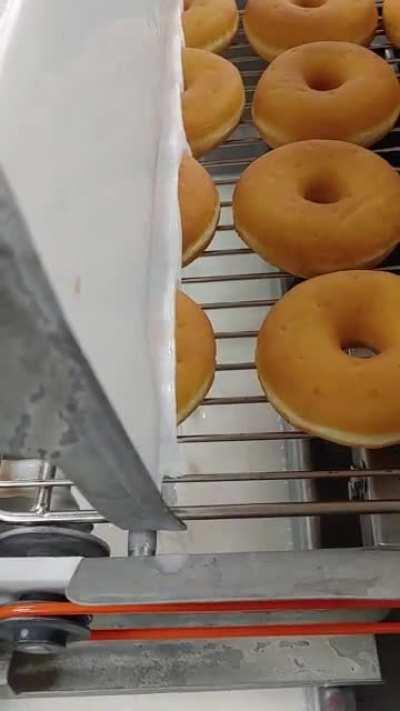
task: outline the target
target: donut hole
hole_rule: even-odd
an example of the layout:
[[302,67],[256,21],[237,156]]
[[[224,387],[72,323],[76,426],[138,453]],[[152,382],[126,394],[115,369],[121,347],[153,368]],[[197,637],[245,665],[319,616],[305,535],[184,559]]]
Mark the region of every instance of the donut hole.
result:
[[303,196],[306,201],[318,204],[331,204],[339,202],[343,197],[343,192],[335,179],[325,178],[314,178],[306,187]]
[[314,71],[309,73],[309,75],[305,77],[306,85],[312,90],[320,92],[328,92],[339,88],[344,82],[343,77],[333,68],[330,70],[323,70],[319,67]]
[[349,356],[353,358],[362,359],[367,359],[372,358],[379,355],[379,351],[368,344],[364,343],[355,342],[353,343],[348,343],[342,344],[342,350]]

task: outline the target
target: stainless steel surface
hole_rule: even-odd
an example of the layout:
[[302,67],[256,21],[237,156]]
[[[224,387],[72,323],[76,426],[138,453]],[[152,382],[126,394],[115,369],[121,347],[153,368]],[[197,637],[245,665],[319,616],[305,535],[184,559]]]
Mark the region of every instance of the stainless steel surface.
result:
[[[232,216],[232,190],[243,169],[254,159],[268,150],[251,121],[249,108],[258,79],[266,64],[252,53],[241,29],[235,41],[225,54],[242,72],[246,88],[247,104],[241,124],[228,140],[204,159],[203,163],[213,175],[221,193],[222,214],[216,238],[211,246],[197,261],[198,269],[185,269],[182,284],[196,299],[197,289],[208,285],[210,295],[203,304],[211,316],[227,315],[227,326],[216,328],[217,343],[229,345],[240,341],[254,343],[258,328],[234,326],[229,328],[231,314],[240,325],[245,320],[259,323],[270,306],[274,304],[293,281],[289,275],[263,263],[235,235]],[[385,495],[373,496],[366,502],[331,501],[318,503],[307,497],[306,501],[265,502],[257,501],[245,504],[206,506],[194,504],[173,507],[172,514],[186,520],[205,520],[235,517],[242,519],[255,517],[320,516],[334,512],[346,514],[400,512],[399,497],[394,498],[386,486]],[[195,431],[183,428],[178,438],[183,448],[193,445],[222,445],[226,443],[248,446],[259,443],[281,443],[290,446],[300,442],[307,448],[310,442],[309,435],[287,428],[240,431],[231,430]],[[50,495],[51,483],[45,482],[41,490],[38,511],[15,512],[0,504],[0,520],[10,525],[41,523],[100,523],[106,520],[105,516],[81,506],[81,510],[73,512],[61,507],[42,505]],[[203,402],[203,410],[224,412],[224,408],[247,408],[249,422],[253,420],[257,408],[268,407],[264,393],[258,388],[253,392],[242,393],[239,389],[225,394],[211,393]],[[285,477],[237,471],[235,476],[217,474],[215,479],[205,473],[203,481],[214,482],[229,481],[233,483],[243,481],[302,480],[295,463]],[[376,148],[376,152],[384,156],[398,169],[400,164],[399,134],[400,128],[396,127]],[[254,360],[230,361],[220,357],[217,368],[218,377],[255,371]],[[380,28],[372,46],[398,73],[400,59],[393,51]],[[304,477],[313,480],[330,478],[330,472],[311,472]],[[215,286],[227,287],[226,298],[213,298]],[[248,291],[244,297],[243,289],[245,284],[254,286],[254,298]],[[380,268],[399,272],[400,266],[396,264]],[[201,481],[202,472],[195,478],[187,478],[185,483]],[[346,470],[341,470],[335,475],[338,479],[347,477]],[[0,488],[9,489],[8,483],[0,481]],[[168,478],[168,485],[174,486],[173,478]],[[59,489],[69,484],[56,483]],[[389,470],[380,476],[391,476]],[[161,524],[146,528],[162,528]]]
[[[373,475],[363,479],[356,479],[352,478],[350,491],[353,498],[363,501],[374,501],[383,496],[389,496],[396,499],[400,498],[400,473],[392,470],[390,476],[381,478],[376,467],[385,466],[390,467],[399,461],[400,453],[400,447],[391,447],[384,450],[361,450],[353,454],[355,463],[360,467],[361,473],[367,469],[372,471]],[[389,548],[400,551],[400,517],[387,515],[383,513],[366,516],[362,516],[361,523],[363,538],[365,545],[381,548]]]
[[155,555],[157,544],[157,531],[140,531],[130,530],[128,536],[128,555],[134,557],[145,557]]
[[320,549],[322,550],[194,555],[175,555],[134,559],[120,558],[82,560],[73,576],[67,589],[68,598],[80,604],[116,604],[160,602],[329,598],[396,599],[400,598],[400,553],[388,550],[346,549]]
[[[122,527],[128,528],[134,521],[137,528],[179,529],[179,524],[168,510],[144,465],[128,438],[77,344],[63,317],[34,248],[32,240],[5,177],[1,175],[0,245],[2,257],[0,262],[1,294],[0,332],[3,345],[0,356],[0,369],[8,375],[3,381],[0,415],[0,452],[14,457],[46,459],[52,464],[56,464],[69,474],[98,509]],[[50,496],[50,488],[40,493],[38,520],[43,520],[42,512],[46,515],[46,501]],[[108,494],[113,481],[113,498]]]
[[356,702],[353,691],[349,689],[344,690],[342,689],[329,688],[327,689],[320,689],[318,692],[320,711],[356,711]]
[[[263,481],[286,480],[296,480],[319,479],[323,480],[348,479],[350,475],[354,479],[365,479],[366,475],[365,471],[354,469],[346,469],[328,470],[308,470],[244,472],[208,473],[195,473],[183,475],[177,479],[173,477],[166,477],[164,480],[164,488],[169,484],[202,483],[232,482],[241,481]],[[373,470],[373,478],[394,478],[396,470],[390,469]]]
[[[53,490],[51,487],[45,487],[39,486],[36,493],[36,499],[34,507],[38,514],[40,515],[48,511],[50,507]],[[41,479],[49,483],[53,482],[56,476],[57,470],[56,466],[52,465],[47,462],[42,462],[42,474]]]
[[223,505],[209,505],[170,507],[176,516],[183,521],[198,520],[207,520],[267,518],[305,516],[319,516],[327,514],[363,514],[376,512],[381,513],[400,513],[400,501],[382,500],[375,500],[368,502],[340,502],[278,503],[266,503]]
[[[234,517],[238,528],[247,518],[290,518],[294,552],[194,556],[182,555],[139,558],[137,554],[152,555],[155,543],[152,534],[129,533],[129,558],[98,561],[83,560],[70,584],[67,595],[83,603],[178,600],[205,600],[331,597],[400,597],[399,559],[396,551],[336,550],[311,550],[320,544],[317,515],[400,510],[400,502],[387,495],[376,501],[315,501],[315,481],[343,480],[351,476],[360,481],[369,473],[347,470],[342,463],[331,462],[331,470],[312,469],[311,437],[292,430],[278,418],[276,428],[265,425],[265,412],[272,412],[257,382],[252,352],[259,325],[267,311],[293,283],[292,277],[263,263],[238,238],[232,227],[232,190],[243,168],[267,150],[250,121],[249,102],[265,63],[252,54],[241,31],[226,55],[242,72],[246,85],[247,105],[242,123],[229,140],[203,161],[219,187],[222,205],[221,221],[213,245],[184,272],[183,288],[205,307],[214,323],[218,348],[217,384],[194,416],[180,430],[180,446],[189,465],[180,481],[171,476],[164,481],[163,494],[170,511],[189,520],[188,535],[192,525]],[[373,637],[336,639],[270,639],[158,645],[125,644],[76,646],[61,659],[43,660],[14,657],[9,678],[17,693],[33,695],[203,689],[314,684],[318,686],[380,682],[379,664]],[[245,482],[289,482],[284,501],[233,501],[229,492],[226,502],[197,502],[197,487],[208,483],[212,492],[222,483],[230,483],[232,489]],[[95,511],[70,512],[53,506],[51,511],[33,512],[32,524],[55,517],[57,522],[106,521]],[[315,711],[352,711],[351,700],[338,691],[312,692]],[[397,147],[398,128],[376,150],[397,167],[400,157]],[[253,451],[260,447],[265,455],[260,472],[254,465]],[[380,32],[373,45],[382,56],[388,44]],[[242,415],[243,427],[232,427],[230,417],[232,410]],[[394,472],[382,465],[376,476],[389,481]],[[69,479],[55,481],[54,493],[69,486]],[[182,503],[180,491],[193,490],[193,500]],[[196,450],[210,454],[205,467],[203,453],[198,460],[188,453]],[[280,448],[284,464],[281,472],[274,457]],[[247,351],[245,356],[236,357],[235,344]],[[0,520],[9,520],[13,512],[0,511]],[[388,60],[396,69],[400,59],[387,55]],[[220,384],[230,377],[231,388],[224,390]],[[41,491],[51,489],[51,482],[44,482]],[[206,429],[214,416],[218,425]],[[399,271],[397,264],[389,269]]]
[[155,643],[151,645],[115,643],[111,645],[77,644],[61,656],[38,658],[17,654],[12,661],[8,673],[8,688],[20,697],[27,696],[94,694],[118,693],[123,689],[125,693],[135,693],[232,689],[345,684],[351,675],[354,684],[380,683],[379,666],[375,646],[370,638],[363,639],[361,644],[349,638],[320,638],[315,645],[305,638],[295,638],[288,640],[260,639],[235,641],[223,640],[216,642]]

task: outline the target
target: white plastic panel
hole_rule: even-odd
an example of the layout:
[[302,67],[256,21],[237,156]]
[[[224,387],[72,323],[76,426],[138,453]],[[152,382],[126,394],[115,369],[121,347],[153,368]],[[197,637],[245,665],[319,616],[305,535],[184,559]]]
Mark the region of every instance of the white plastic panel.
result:
[[173,350],[174,292],[180,260],[180,234],[177,188],[179,161],[185,145],[180,116],[181,62],[180,0],[83,0],[8,0],[0,29],[0,160],[32,235],[33,241],[69,324],[127,432],[157,483],[169,465],[164,456],[175,456],[174,354]]

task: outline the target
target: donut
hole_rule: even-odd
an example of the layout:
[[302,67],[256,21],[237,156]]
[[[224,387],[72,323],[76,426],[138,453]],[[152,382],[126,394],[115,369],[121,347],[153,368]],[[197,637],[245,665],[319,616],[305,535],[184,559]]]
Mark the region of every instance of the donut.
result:
[[219,193],[209,174],[198,161],[186,154],[181,161],[179,173],[179,201],[182,231],[182,264],[185,266],[194,260],[209,244],[214,234],[219,219],[220,209]]
[[183,52],[183,71],[185,87],[182,100],[183,121],[187,139],[194,156],[199,157],[219,145],[234,129],[239,122],[243,111],[245,100],[244,86],[239,72],[236,67],[225,59],[206,50],[185,48]]
[[399,0],[385,0],[383,7],[383,16],[385,32],[389,40],[395,47],[400,48],[400,5]]
[[276,56],[290,48],[316,41],[344,41],[367,46],[374,35],[378,21],[378,14],[374,0],[276,0],[268,2],[264,0],[248,0],[243,19],[244,30],[249,41],[256,53],[267,61],[272,61]]
[[182,21],[186,47],[203,49],[218,53],[223,51],[231,42],[238,29],[239,21],[239,15],[235,0],[184,0],[184,9]]
[[370,267],[379,263],[400,242],[400,177],[394,168],[381,157],[362,147],[341,141],[311,140],[286,145],[269,152],[255,161],[242,174],[234,191],[233,208],[235,228],[245,243],[272,265],[298,276],[307,277],[338,270]]
[[175,332],[176,354],[176,390],[177,420],[179,424],[198,406],[209,390],[214,379],[216,350],[214,333],[208,317],[196,303],[181,291],[177,291],[176,304],[176,325]]
[[395,73],[384,60],[369,50],[351,43],[333,42],[319,42],[301,46],[288,50],[276,58],[262,75],[255,92],[252,108],[253,120],[265,141],[273,148],[287,143],[315,138],[344,140],[366,146],[373,144],[389,132],[396,122],[400,111],[400,90]]
[[[358,447],[378,448],[400,442],[400,278],[390,273],[362,270],[339,272],[322,275],[301,283],[286,294],[280,302],[271,309],[259,332],[256,353],[256,363],[259,379],[269,401],[292,425],[311,434],[340,444]],[[375,353],[371,358],[353,357],[343,349],[363,346]]]

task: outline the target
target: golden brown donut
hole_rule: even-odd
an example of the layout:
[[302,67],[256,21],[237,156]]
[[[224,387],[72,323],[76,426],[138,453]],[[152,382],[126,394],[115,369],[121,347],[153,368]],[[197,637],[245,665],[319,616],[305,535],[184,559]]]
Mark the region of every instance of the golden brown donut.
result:
[[395,47],[400,48],[400,4],[399,0],[385,0],[383,8],[383,16],[385,32],[389,40]]
[[185,41],[187,47],[203,49],[218,53],[223,51],[231,42],[238,29],[239,21],[239,15],[235,0],[184,0],[184,10],[182,19]]
[[216,187],[209,174],[201,164],[189,155],[185,155],[181,162],[179,173],[179,198],[182,232],[182,262],[185,266],[194,260],[209,244],[214,234],[219,219],[220,207],[219,195]]
[[400,241],[400,177],[392,166],[373,152],[353,144],[339,141],[312,140],[290,144],[276,149],[253,162],[242,174],[234,192],[233,207],[235,228],[244,241],[265,260],[285,271],[304,277],[345,269],[361,268],[378,264]]
[[245,98],[243,83],[239,72],[235,66],[222,57],[205,50],[188,48],[183,50],[183,71],[185,88],[182,101],[184,127],[189,144],[195,157],[200,157],[224,141],[227,136],[231,133],[239,122],[244,108]]
[[369,50],[350,43],[334,42],[318,42],[290,49],[276,58],[262,75],[255,92],[252,109],[253,119],[262,136],[270,146],[275,147],[291,142],[316,138],[344,140],[366,146],[371,145],[388,133],[396,122],[400,111],[400,91],[398,81],[391,67],[381,58]]
[[182,422],[200,403],[207,393],[214,379],[216,350],[214,333],[208,317],[196,303],[181,291],[177,291],[176,306],[176,387],[177,419],[178,423]]
[[[294,426],[319,437],[345,445],[378,448],[400,442],[400,278],[390,273],[374,271],[345,271],[315,277],[296,286],[270,311],[259,333],[256,354],[256,363],[260,381],[271,404]],[[344,349],[354,346],[365,346],[377,354],[367,358],[349,356]]]
[[315,41],[344,41],[364,45],[368,45],[374,35],[378,21],[378,14],[374,0],[276,0],[272,1],[260,0],[248,0],[243,19],[243,23],[246,35],[254,50],[265,60],[270,61],[287,49]]

